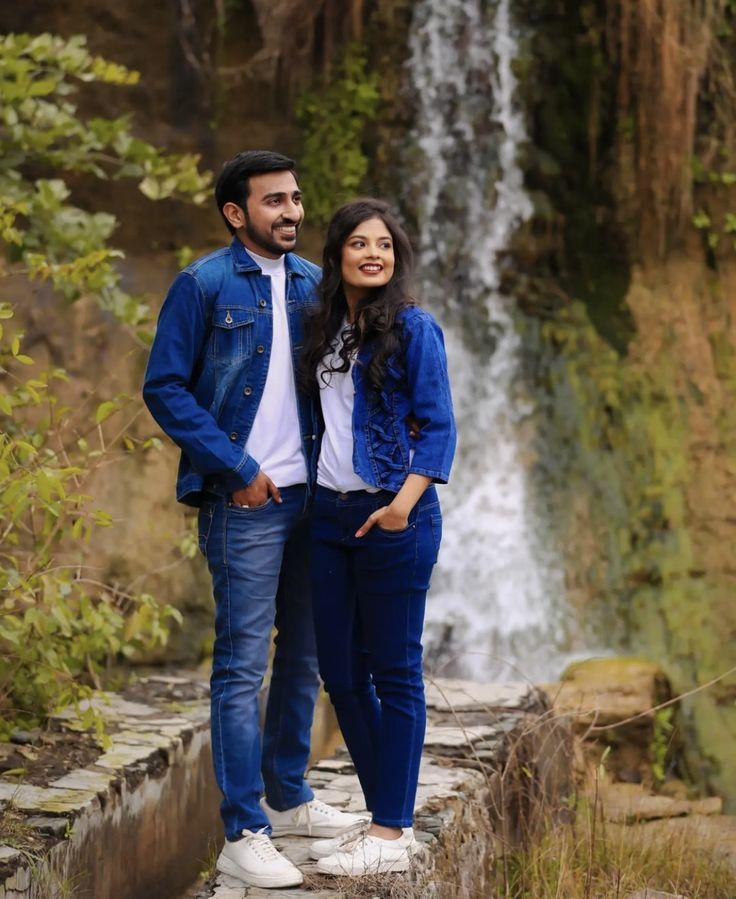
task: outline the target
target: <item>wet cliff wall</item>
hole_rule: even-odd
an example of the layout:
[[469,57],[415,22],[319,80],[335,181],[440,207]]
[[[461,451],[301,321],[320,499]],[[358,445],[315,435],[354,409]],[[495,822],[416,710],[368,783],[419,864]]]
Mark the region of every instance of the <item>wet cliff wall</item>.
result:
[[[537,195],[538,214],[518,248],[532,275],[519,289],[529,312],[527,342],[530,378],[539,391],[542,412],[538,467],[540,495],[559,527],[559,543],[567,559],[568,595],[584,614],[593,612],[595,627],[609,645],[626,647],[662,662],[682,692],[720,677],[731,669],[734,631],[733,498],[735,489],[736,292],[732,210],[736,207],[733,166],[734,9],[730,4],[607,3],[545,4],[534,13],[527,60],[534,139],[526,174]],[[691,758],[691,776],[736,797],[731,748],[736,731],[733,674],[687,701],[688,719],[701,753]]]

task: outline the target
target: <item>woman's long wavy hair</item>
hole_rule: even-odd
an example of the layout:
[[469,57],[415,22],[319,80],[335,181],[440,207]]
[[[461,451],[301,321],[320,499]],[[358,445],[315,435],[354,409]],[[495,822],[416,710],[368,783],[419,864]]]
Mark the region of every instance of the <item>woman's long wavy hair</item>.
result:
[[386,202],[372,198],[363,198],[351,202],[338,209],[329,223],[323,257],[322,279],[319,288],[320,304],[317,312],[307,319],[305,341],[301,365],[300,380],[304,389],[313,394],[318,391],[318,368],[333,352],[334,342],[348,311],[342,280],[342,251],[349,237],[362,222],[378,217],[386,226],[392,238],[395,262],[393,275],[387,284],[371,289],[360,305],[354,322],[343,331],[343,343],[337,359],[328,371],[349,372],[351,357],[370,342],[372,350],[366,373],[367,383],[379,394],[385,381],[387,360],[401,348],[400,336],[401,330],[396,316],[401,309],[416,303],[409,293],[413,259],[411,243]]

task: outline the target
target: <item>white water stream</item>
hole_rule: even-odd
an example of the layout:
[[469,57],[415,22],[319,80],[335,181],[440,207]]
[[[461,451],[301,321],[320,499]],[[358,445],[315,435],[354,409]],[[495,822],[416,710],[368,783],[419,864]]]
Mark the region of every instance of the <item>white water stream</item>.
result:
[[[533,213],[516,156],[526,138],[524,120],[515,102],[516,82],[511,66],[517,49],[508,0],[420,0],[416,3],[410,38],[410,77],[417,101],[414,143],[420,152],[411,192],[416,198],[420,234],[418,268],[420,296],[444,324],[460,438],[451,484],[440,491],[444,515],[443,547],[429,600],[425,636],[428,669],[478,678],[556,678],[567,654],[556,611],[563,602],[562,566],[532,506],[527,463],[529,402],[519,390],[518,375],[520,341],[513,324],[513,301],[500,293],[499,257],[515,231]],[[481,332],[488,332],[487,349],[479,354],[467,348],[458,324],[458,307],[472,302]]]

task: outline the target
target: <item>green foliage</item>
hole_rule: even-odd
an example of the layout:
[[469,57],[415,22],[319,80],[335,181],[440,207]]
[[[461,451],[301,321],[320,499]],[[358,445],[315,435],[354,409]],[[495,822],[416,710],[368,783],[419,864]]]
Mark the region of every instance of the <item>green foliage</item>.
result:
[[667,764],[671,754],[671,749],[674,730],[674,706],[669,706],[658,710],[654,714],[652,749],[652,773],[656,784],[663,784],[667,775]]
[[303,145],[300,157],[300,183],[305,196],[305,202],[310,218],[321,223],[327,222],[336,207],[357,194],[360,190],[368,170],[368,159],[363,144],[366,133],[378,115],[380,98],[378,73],[367,73],[365,52],[359,45],[353,44],[347,48],[336,72],[334,80],[321,91],[308,90],[299,99],[296,106],[296,117],[304,132]]
[[[692,165],[694,183],[702,195],[701,200],[705,208],[698,209],[691,219],[695,228],[702,232],[709,248],[713,250],[726,247],[730,250],[736,250],[736,241],[733,237],[736,232],[736,214],[727,210],[727,205],[734,202],[733,186],[736,185],[736,172],[723,168],[707,168],[697,156]],[[704,191],[702,187],[711,188],[711,191]],[[724,149],[720,156],[727,155]]]
[[115,262],[123,253],[106,245],[117,224],[113,214],[86,211],[68,202],[71,193],[62,176],[66,174],[91,176],[102,180],[128,178],[137,182],[138,189],[151,200],[178,196],[201,204],[208,196],[209,175],[198,172],[196,154],[166,155],[131,133],[129,117],[80,119],[72,99],[82,85],[93,81],[122,86],[136,84],[139,74],[90,54],[84,37],[63,38],[47,34],[0,36],[0,238],[5,244],[10,261],[23,263],[29,276],[51,281],[55,289],[71,300],[92,292],[103,307],[140,331],[139,337],[146,339],[147,305],[123,292]]
[[[22,337],[7,329],[12,312],[7,303],[0,304],[0,369],[6,374],[0,386],[0,408],[7,418],[0,436],[0,596],[0,735],[20,720],[36,720],[53,707],[82,699],[97,682],[103,665],[108,658],[133,656],[137,651],[166,644],[166,620],[181,618],[174,608],[158,605],[150,595],[125,593],[88,577],[81,559],[95,529],[113,526],[110,515],[96,506],[83,487],[100,465],[109,462],[117,449],[103,438],[100,422],[129,408],[130,398],[120,397],[100,404],[92,421],[74,417],[71,410],[60,404],[53,384],[67,379],[59,368],[25,377],[22,370],[34,361],[22,352]],[[94,714],[87,714],[85,724],[96,724]],[[86,439],[94,432],[97,440]]]
[[[65,407],[60,397],[67,374],[57,367],[43,372],[25,350],[22,329],[14,325],[14,307],[5,295],[0,303],[0,700],[0,737],[19,722],[37,721],[60,704],[77,703],[95,687],[108,660],[133,657],[138,651],[166,644],[169,621],[182,619],[176,609],[158,604],[151,595],[97,581],[86,561],[93,532],[114,525],[110,514],[97,507],[87,488],[95,472],[124,454],[157,447],[159,441],[137,439],[128,431],[139,403],[124,395],[95,399],[95,407]],[[122,86],[136,83],[138,74],[89,54],[82,37],[9,35],[0,37],[0,235],[7,262],[0,278],[25,273],[28,278],[47,280],[64,302],[91,295],[143,341],[150,337],[147,305],[123,292],[115,262],[124,254],[107,243],[117,224],[110,213],[84,210],[72,203],[65,175],[109,179],[130,178],[148,198],[176,197],[201,203],[210,177],[198,171],[196,155],[167,156],[130,133],[128,118],[81,120],[71,99],[82,84],[93,81]],[[101,725],[92,705],[82,714],[82,726]]]
[[[702,594],[702,586],[692,574],[694,563],[687,518],[687,487],[690,477],[686,455],[688,423],[678,394],[673,359],[663,356],[657,369],[645,370],[624,359],[595,333],[582,304],[576,303],[539,326],[540,369],[536,374],[541,388],[549,397],[550,420],[542,425],[547,449],[539,464],[545,484],[555,485],[561,499],[555,513],[590,550],[576,574],[584,581],[587,595],[605,597],[605,611],[615,611],[617,618],[604,624],[608,640],[640,641],[638,613],[643,609],[679,603],[683,611],[694,606]],[[651,633],[648,654],[659,660],[667,654]]]

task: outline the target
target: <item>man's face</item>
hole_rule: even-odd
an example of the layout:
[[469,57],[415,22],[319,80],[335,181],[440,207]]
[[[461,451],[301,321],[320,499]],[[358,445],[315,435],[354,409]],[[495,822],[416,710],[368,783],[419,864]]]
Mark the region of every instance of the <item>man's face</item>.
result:
[[293,173],[289,171],[280,171],[251,176],[249,183],[250,190],[244,210],[234,204],[225,204],[223,211],[236,229],[239,237],[247,248],[265,257],[276,258],[295,248],[298,233],[304,217],[300,191]]

